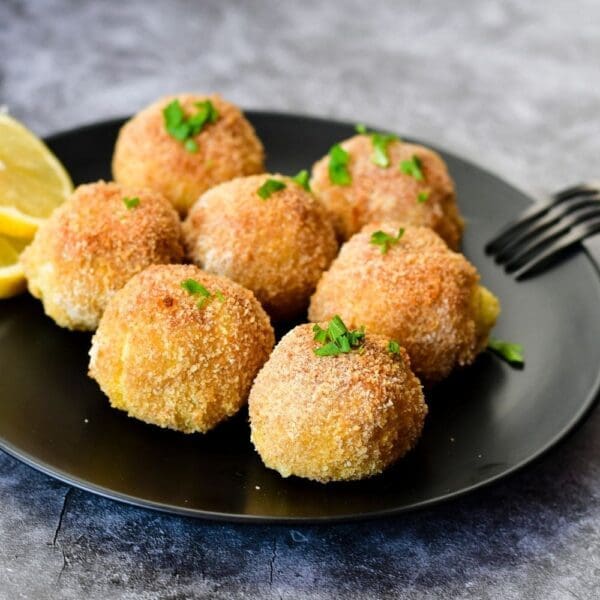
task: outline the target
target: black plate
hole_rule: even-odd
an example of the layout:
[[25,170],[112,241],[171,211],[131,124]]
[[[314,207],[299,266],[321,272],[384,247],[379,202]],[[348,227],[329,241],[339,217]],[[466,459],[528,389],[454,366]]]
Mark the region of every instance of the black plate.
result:
[[[146,425],[110,408],[96,384],[86,376],[90,336],[60,329],[44,316],[40,303],[27,296],[0,303],[0,446],[11,454],[42,471],[78,487],[132,504],[193,516],[238,520],[287,521],[328,521],[391,514],[436,503],[477,488],[505,476],[536,458],[566,435],[593,405],[599,385],[600,345],[600,284],[592,263],[581,250],[550,271],[524,283],[516,283],[481,252],[486,239],[529,202],[528,198],[496,177],[455,156],[442,152],[457,183],[460,207],[468,222],[463,251],[478,266],[484,282],[500,297],[503,310],[495,335],[524,344],[527,361],[524,371],[514,370],[488,354],[482,355],[473,366],[440,385],[428,399],[431,410],[422,439],[415,451],[384,475],[367,481],[324,486],[294,478],[284,479],[264,467],[251,445],[245,412],[206,435],[184,435]],[[334,142],[354,133],[351,125],[304,117],[251,112],[250,117],[267,149],[269,170],[292,173],[311,165]],[[110,177],[110,159],[120,121],[108,121],[53,136],[47,141],[78,183]]]

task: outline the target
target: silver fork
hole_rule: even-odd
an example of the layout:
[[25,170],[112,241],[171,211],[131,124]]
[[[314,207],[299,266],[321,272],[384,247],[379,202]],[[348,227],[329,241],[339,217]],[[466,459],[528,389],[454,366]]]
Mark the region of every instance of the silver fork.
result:
[[587,239],[600,232],[600,181],[594,181],[570,187],[560,191],[545,200],[535,203],[520,214],[517,219],[507,225],[491,240],[485,246],[486,253],[494,256],[497,263],[504,265],[506,272],[515,274],[517,280],[523,279],[537,272],[555,261],[570,247],[586,239],[587,249],[596,248],[600,243],[600,235],[596,236],[598,240]]

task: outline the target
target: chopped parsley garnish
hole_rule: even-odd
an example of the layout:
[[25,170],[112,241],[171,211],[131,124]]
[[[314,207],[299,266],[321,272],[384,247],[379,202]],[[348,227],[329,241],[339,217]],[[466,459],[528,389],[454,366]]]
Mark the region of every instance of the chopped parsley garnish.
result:
[[196,102],[195,105],[198,109],[197,112],[188,118],[188,122],[192,128],[194,135],[201,132],[204,126],[208,123],[213,123],[217,121],[219,115],[217,110],[210,100],[206,100],[204,101]]
[[524,366],[524,354],[522,345],[500,340],[491,337],[488,342],[488,348],[509,363],[518,366]]
[[397,236],[393,236],[384,232],[380,230],[376,231],[371,234],[370,242],[371,244],[380,246],[381,253],[386,255],[391,245],[397,244],[402,237],[404,233],[404,228],[400,228],[398,232]]
[[276,179],[269,178],[261,185],[257,191],[258,196],[264,200],[268,199],[272,194],[285,188],[286,188],[286,184],[283,182]]
[[198,145],[194,138],[187,138],[184,143],[184,147],[188,152],[193,153],[197,152],[198,149]]
[[348,353],[355,349],[360,350],[364,341],[365,334],[364,329],[350,331],[337,314],[331,320],[325,330],[318,324],[313,325],[314,340],[322,344],[321,347],[314,349],[314,353],[318,356],[336,356],[343,353]]
[[181,287],[191,295],[201,295],[205,297],[210,297],[210,292],[200,283],[196,280],[192,279],[186,279],[181,283]]
[[421,161],[418,156],[414,155],[409,160],[405,160],[400,163],[400,167],[401,172],[408,175],[412,177],[418,181],[424,181],[424,175],[422,169],[422,165]]
[[213,297],[217,298],[220,302],[224,302],[225,298],[222,292],[218,290],[212,295],[206,287],[196,280],[190,278],[181,282],[181,287],[191,295],[196,297],[199,296],[200,298],[197,303],[198,308],[203,309]]
[[385,168],[390,165],[390,161],[388,151],[388,145],[393,141],[400,140],[395,134],[386,134],[378,132],[369,132],[364,124],[358,124],[354,127],[357,133],[370,136],[373,147],[373,153],[370,160],[376,165]]
[[393,134],[389,134],[373,133],[371,136],[373,147],[373,153],[371,159],[373,163],[380,167],[385,168],[389,166],[390,162],[388,151],[388,146],[392,141],[396,141],[398,138]]
[[398,342],[394,340],[390,340],[388,344],[388,351],[392,354],[399,354],[400,352],[400,346]]
[[427,201],[431,193],[427,190],[418,193],[417,199],[419,203],[423,203]]
[[181,141],[185,140],[189,133],[189,125],[184,121],[186,121],[184,112],[179,100],[175,99],[163,109],[163,115],[166,131],[173,137]]
[[334,184],[339,185],[349,185],[351,182],[351,176],[348,167],[350,156],[348,152],[342,148],[340,144],[336,144],[329,150],[329,163],[328,168],[330,181]]
[[310,176],[307,170],[302,170],[296,174],[292,179],[295,182],[302,187],[307,191],[310,192],[311,190],[309,182]]
[[139,197],[123,197],[123,202],[128,211],[136,207],[140,204],[140,200]]
[[218,112],[210,100],[203,101],[194,103],[198,111],[187,118],[178,99],[175,99],[163,109],[163,115],[165,127],[167,131],[171,136],[179,141],[183,142],[184,147],[188,152],[193,153],[199,149],[197,143],[193,138],[200,133],[206,124],[215,122],[218,118]]

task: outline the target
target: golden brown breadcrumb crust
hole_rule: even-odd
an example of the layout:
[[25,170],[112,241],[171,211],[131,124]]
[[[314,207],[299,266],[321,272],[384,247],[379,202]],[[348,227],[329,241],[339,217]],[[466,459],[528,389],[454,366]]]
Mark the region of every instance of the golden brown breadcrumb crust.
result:
[[[193,207],[183,225],[184,239],[189,258],[207,271],[227,276],[253,291],[270,315],[277,320],[293,318],[306,309],[310,298],[322,273],[329,265],[337,253],[337,244],[333,228],[325,211],[315,197],[289,178],[281,175],[264,174],[235,179],[217,186],[206,192]],[[273,193],[266,199],[262,199],[256,192],[270,178],[285,182],[286,188]]]
[[342,246],[340,253],[329,269],[323,276],[311,301],[309,316],[311,321],[324,321],[339,313],[348,326],[358,327],[363,325],[370,331],[383,334],[399,342],[409,353],[413,370],[426,383],[436,382],[447,376],[455,366],[470,364],[485,345],[489,329],[484,332],[478,331],[478,321],[473,301],[478,288],[479,274],[464,256],[449,249],[438,235],[427,227],[405,226],[404,234],[398,243],[391,246],[386,254],[381,253],[381,247],[370,243],[371,234],[379,229],[393,236],[398,233],[399,223],[384,222],[367,225]]
[[[99,384],[113,406],[145,422],[186,432],[205,432],[236,412],[245,403],[254,377],[267,358],[274,344],[274,334],[267,316],[251,292],[226,278],[209,274],[192,265],[151,266],[133,278],[109,303],[92,342],[89,373]],[[180,284],[187,279],[194,279],[205,287],[214,296],[202,307],[198,306],[199,296],[190,295]],[[223,296],[223,301],[214,295],[218,290]]]
[[378,474],[414,447],[421,433],[427,410],[420,383],[411,370],[408,356],[402,348],[398,355],[387,351],[388,339],[382,336],[367,333],[362,351],[326,357],[315,356],[314,351],[319,345],[313,338],[312,325],[304,324],[295,328],[283,337],[256,378],[249,397],[249,408],[252,441],[266,466],[276,470],[283,476],[295,475],[322,482],[360,479]]
[[[409,224],[427,226],[435,230],[455,251],[460,247],[463,225],[456,203],[454,184],[442,159],[437,153],[423,146],[397,141],[392,142],[387,146],[390,164],[386,169],[372,163],[373,145],[369,135],[357,135],[342,142],[341,146],[350,154],[348,167],[352,180],[347,186],[333,184],[330,180],[328,171],[329,157],[325,156],[314,165],[312,174],[311,187],[330,212],[339,238],[345,241],[367,223],[380,220],[399,220]],[[420,158],[424,181],[419,181],[401,171],[399,166],[402,161],[409,160],[414,156]],[[430,194],[425,202],[419,202],[418,198],[421,191]]]
[[[239,176],[264,172],[264,149],[252,126],[237,107],[215,94],[211,95],[180,94],[162,98],[137,114],[122,127],[115,148],[112,167],[115,180],[124,184],[150,187],[163,193],[183,216],[203,192],[217,184]],[[195,138],[198,148],[196,152],[187,152],[182,142],[172,137],[165,129],[163,110],[173,99],[178,99],[187,115],[192,115],[198,110],[194,103],[210,100],[218,111],[218,118],[215,123],[207,124]]]
[[[176,211],[161,194],[148,189],[124,187],[115,183],[100,182],[79,186],[68,201],[58,208],[47,221],[40,226],[32,243],[20,257],[30,292],[44,303],[45,312],[61,326],[73,329],[94,330],[109,299],[134,275],[149,265],[182,261],[183,255],[180,222]],[[122,199],[138,197],[139,205],[128,209]]]

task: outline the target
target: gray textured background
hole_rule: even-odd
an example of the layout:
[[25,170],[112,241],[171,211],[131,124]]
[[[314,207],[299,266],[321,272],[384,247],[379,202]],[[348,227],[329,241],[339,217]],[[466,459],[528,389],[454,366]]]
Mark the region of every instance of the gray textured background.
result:
[[[214,90],[248,108],[273,108],[364,121],[437,143],[484,165],[520,187],[538,193],[600,173],[600,4],[596,0],[519,2],[357,2],[153,2],[0,1],[0,102],[40,134],[133,111],[166,92],[185,90]],[[297,528],[223,525],[192,521],[131,508],[66,487],[0,453],[0,598],[283,598],[369,598],[586,599],[600,596],[600,411],[595,411],[585,425],[566,443],[525,472],[473,496],[436,509],[388,520],[355,525]]]

